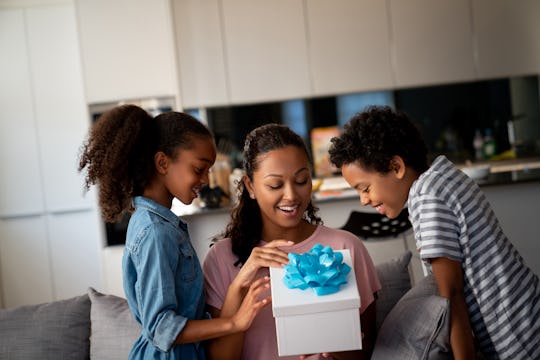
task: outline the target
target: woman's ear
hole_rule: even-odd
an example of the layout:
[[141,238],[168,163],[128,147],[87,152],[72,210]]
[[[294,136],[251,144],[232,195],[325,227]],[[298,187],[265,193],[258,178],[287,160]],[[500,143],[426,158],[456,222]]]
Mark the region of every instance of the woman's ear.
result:
[[164,153],[160,151],[155,154],[154,159],[154,164],[156,169],[158,173],[162,175],[166,175],[168,170],[169,160],[168,156]]
[[401,157],[396,155],[391,159],[390,164],[390,169],[395,175],[398,179],[402,179],[405,176],[406,168],[404,161]]
[[245,189],[247,190],[251,199],[255,199],[255,194],[253,185],[251,181],[247,175],[242,176],[242,180],[244,184]]

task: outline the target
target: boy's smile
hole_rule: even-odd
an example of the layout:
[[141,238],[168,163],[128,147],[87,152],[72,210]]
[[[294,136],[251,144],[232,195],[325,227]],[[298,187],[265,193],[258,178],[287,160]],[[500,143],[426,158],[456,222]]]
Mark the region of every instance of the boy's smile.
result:
[[360,201],[363,206],[370,206],[374,208],[381,214],[385,215],[389,218],[394,218],[398,216],[406,204],[410,187],[416,178],[410,176],[411,170],[406,168],[401,158],[395,157],[392,163],[392,169],[387,173],[382,173],[372,170],[367,170],[358,162],[343,165],[341,169],[343,176],[350,186],[356,189],[360,197]]

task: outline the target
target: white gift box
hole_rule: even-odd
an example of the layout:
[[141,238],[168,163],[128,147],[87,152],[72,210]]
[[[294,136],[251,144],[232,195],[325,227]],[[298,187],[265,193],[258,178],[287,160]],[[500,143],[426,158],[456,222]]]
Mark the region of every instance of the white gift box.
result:
[[280,356],[297,355],[362,349],[360,323],[360,297],[358,292],[354,270],[351,259],[349,250],[335,250],[343,254],[343,262],[350,266],[351,270],[347,277],[347,283],[341,286],[339,291],[333,294],[317,296],[312,288],[302,290],[289,288],[282,282],[286,271],[281,268],[270,268],[273,318],[275,318],[278,344],[278,352]]

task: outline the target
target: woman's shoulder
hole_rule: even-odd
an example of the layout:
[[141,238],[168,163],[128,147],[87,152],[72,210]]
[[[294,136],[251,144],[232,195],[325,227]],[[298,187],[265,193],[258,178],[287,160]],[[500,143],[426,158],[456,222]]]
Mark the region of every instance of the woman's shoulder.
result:
[[335,238],[343,239],[352,241],[356,242],[360,239],[357,236],[350,232],[342,229],[336,228],[331,228],[324,225],[319,225],[319,235]]
[[222,238],[212,243],[208,252],[205,259],[219,259],[227,258],[228,259],[233,257],[232,246],[230,238]]
[[323,225],[319,225],[313,240],[318,243],[330,246],[333,248],[343,248],[341,249],[350,248],[354,248],[361,247],[362,243],[358,237],[350,232],[345,230],[333,228],[328,227]]

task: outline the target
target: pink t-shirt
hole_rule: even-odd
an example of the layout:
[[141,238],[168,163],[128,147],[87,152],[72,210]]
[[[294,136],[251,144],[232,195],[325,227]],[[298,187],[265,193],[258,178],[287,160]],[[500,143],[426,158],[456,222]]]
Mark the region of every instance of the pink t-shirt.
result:
[[[330,246],[333,250],[349,249],[355,272],[357,284],[361,299],[361,313],[374,301],[374,295],[381,287],[373,262],[361,240],[353,234],[343,230],[333,229],[319,225],[311,236],[300,243],[282,249],[289,252],[302,253],[309,251],[316,243],[325,246]],[[230,239],[223,239],[211,247],[203,263],[207,304],[218,309],[221,309],[228,288],[241,268],[233,266],[238,259],[232,252]],[[271,306],[266,306],[254,320],[251,326],[245,334],[242,355],[242,359],[272,360],[277,359],[298,359],[298,356],[278,357],[275,323],[272,313]],[[269,274],[268,268],[260,270],[258,275],[261,277]]]

